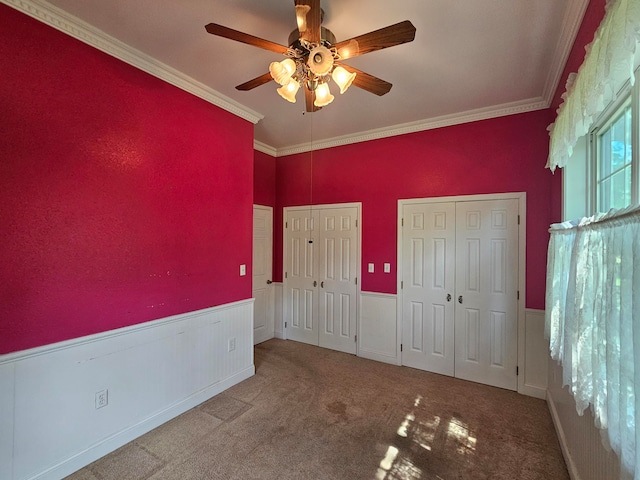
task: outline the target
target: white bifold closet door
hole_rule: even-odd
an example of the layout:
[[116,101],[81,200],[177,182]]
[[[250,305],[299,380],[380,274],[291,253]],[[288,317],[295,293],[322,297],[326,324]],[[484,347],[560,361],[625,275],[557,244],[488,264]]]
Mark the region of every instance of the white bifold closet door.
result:
[[403,270],[404,274],[402,290],[403,312],[403,344],[402,361],[404,365],[450,376],[454,376],[454,302],[453,297],[455,290],[453,265],[455,265],[455,203],[405,204],[403,211]]
[[402,247],[402,306],[403,344],[402,361],[404,365],[513,390],[517,389],[518,243],[518,199],[463,201],[435,203],[413,203],[403,205]]
[[349,353],[356,354],[357,280],[359,241],[357,221],[358,207],[325,207],[286,209],[285,218],[285,254],[284,305],[287,322],[287,338]]

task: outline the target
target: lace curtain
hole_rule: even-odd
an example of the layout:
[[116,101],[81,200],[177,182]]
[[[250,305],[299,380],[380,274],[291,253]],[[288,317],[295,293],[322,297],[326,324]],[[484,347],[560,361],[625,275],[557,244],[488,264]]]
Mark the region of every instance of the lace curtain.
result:
[[605,17],[595,34],[593,42],[586,47],[585,59],[577,74],[571,74],[567,82],[566,91],[563,95],[564,102],[560,105],[555,123],[549,126],[550,136],[550,151],[546,167],[554,171],[557,166],[564,167],[571,156],[578,139],[587,133],[595,120],[614,97],[618,89],[629,79],[634,84],[634,58],[640,39],[640,0],[608,0]]
[[622,478],[640,480],[640,425],[636,426],[636,412],[640,412],[640,205],[582,219],[579,223],[569,222],[551,225],[548,255],[545,334],[550,341],[551,356],[563,366],[563,384],[568,385],[575,399],[577,412],[581,415],[587,407],[591,407],[597,427],[604,430],[603,435],[620,459]]

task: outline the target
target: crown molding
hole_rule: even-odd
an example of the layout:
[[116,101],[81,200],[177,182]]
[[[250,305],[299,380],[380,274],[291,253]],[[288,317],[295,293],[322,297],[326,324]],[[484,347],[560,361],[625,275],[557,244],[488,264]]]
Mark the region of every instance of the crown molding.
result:
[[254,150],[256,150],[271,156],[276,157],[278,153],[276,148],[254,139]]
[[171,67],[139,51],[112,37],[81,20],[46,2],[38,0],[0,0],[0,1],[38,20],[95,48],[206,101],[254,124],[261,120],[264,116],[242,105]]
[[531,99],[457,113],[409,123],[401,124],[385,128],[375,129],[354,134],[341,136],[311,143],[307,143],[276,149],[276,157],[301,153],[379,139],[467,123],[540,110],[549,108],[545,99],[539,97]]
[[563,20],[560,37],[556,45],[552,61],[544,87],[542,97],[547,102],[547,106],[551,105],[560,81],[569,56],[581,25],[590,0],[569,0]]

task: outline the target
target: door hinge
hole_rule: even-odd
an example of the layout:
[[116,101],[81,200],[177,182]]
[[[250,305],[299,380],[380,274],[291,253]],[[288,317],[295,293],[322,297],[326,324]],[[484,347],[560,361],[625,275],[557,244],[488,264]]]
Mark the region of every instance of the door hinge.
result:
[[284,327],[285,328],[287,328],[288,324],[288,322],[285,322]]
[[356,276],[354,280],[355,280],[355,285],[359,284],[358,283],[358,280]]
[[401,281],[401,287],[399,288],[403,289],[403,281]]
[[401,226],[404,226],[404,218],[401,218]]
[[518,225],[520,225],[520,215],[518,215]]
[[357,342],[357,335],[355,335],[354,340],[354,342],[358,343]]
[[288,278],[288,272],[285,272],[285,278]]
[[517,294],[517,300],[521,299],[520,298],[520,293],[518,289]]
[[358,221],[356,218],[355,222],[355,226],[357,229],[358,225]]
[[516,376],[520,375],[519,374],[519,368],[520,367],[516,366]]
[[403,350],[403,345],[401,342],[400,349],[401,353]]
[[288,222],[285,222],[285,228],[288,228]]

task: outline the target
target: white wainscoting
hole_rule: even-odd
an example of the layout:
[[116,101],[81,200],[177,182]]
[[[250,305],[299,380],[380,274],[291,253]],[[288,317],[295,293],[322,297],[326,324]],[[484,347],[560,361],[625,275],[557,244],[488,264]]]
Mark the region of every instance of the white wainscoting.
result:
[[397,296],[393,294],[387,294],[371,292],[360,292],[360,316],[358,338],[358,356],[387,363],[401,365],[400,346],[400,330],[397,321]]
[[520,373],[518,381],[518,392],[524,394],[542,399],[546,398],[548,370],[548,342],[544,337],[545,311],[534,309],[525,309],[524,336],[524,354],[520,356],[521,362],[519,366]]
[[[253,347],[253,300],[246,300],[29,350],[0,356],[0,478],[9,480],[38,479],[60,479],[254,374]],[[95,409],[95,393],[108,388],[108,406]],[[235,349],[229,352],[229,342],[235,338]]]
[[553,360],[549,358],[547,403],[551,414],[569,473],[572,480],[589,480],[620,479],[620,467],[618,457],[612,450],[608,450],[603,446],[600,431],[594,424],[594,417],[588,408],[581,417],[577,413],[574,399],[567,387],[562,388],[562,368]]
[[274,282],[273,285],[275,288],[275,299],[274,304],[275,312],[274,317],[275,331],[274,333],[276,338],[285,339],[284,319],[283,314],[283,283],[279,282]]

